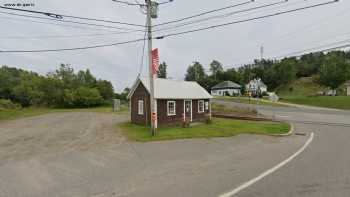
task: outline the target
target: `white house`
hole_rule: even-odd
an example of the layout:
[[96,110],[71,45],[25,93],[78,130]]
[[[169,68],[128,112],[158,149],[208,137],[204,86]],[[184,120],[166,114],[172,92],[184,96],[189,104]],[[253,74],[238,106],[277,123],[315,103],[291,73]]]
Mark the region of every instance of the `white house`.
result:
[[350,96],[350,80],[345,83],[346,88],[347,96]]
[[231,81],[225,81],[216,85],[211,88],[211,95],[216,96],[224,96],[228,95],[230,96],[241,95],[241,85],[238,84]]
[[247,84],[246,85],[246,90],[250,92],[254,95],[256,95],[260,92],[262,94],[267,92],[267,87],[259,77],[258,79],[254,79],[252,80]]

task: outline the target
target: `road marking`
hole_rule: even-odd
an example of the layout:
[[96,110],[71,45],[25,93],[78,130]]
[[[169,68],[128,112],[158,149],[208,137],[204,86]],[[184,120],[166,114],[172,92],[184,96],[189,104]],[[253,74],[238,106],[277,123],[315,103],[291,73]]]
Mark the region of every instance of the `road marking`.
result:
[[311,133],[310,137],[309,138],[303,146],[295,153],[288,158],[272,168],[264,172],[258,176],[244,183],[238,187],[230,191],[219,196],[220,197],[230,197],[237,194],[238,193],[243,190],[257,182],[270,174],[276,171],[291,161],[305,150],[310,144],[313,141],[314,137],[314,133]]
[[289,118],[291,116],[283,115],[276,115],[277,117],[284,118]]

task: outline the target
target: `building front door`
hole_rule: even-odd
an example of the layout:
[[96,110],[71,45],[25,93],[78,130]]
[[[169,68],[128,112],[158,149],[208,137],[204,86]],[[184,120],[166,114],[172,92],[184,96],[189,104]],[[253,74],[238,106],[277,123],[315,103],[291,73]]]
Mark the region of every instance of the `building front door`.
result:
[[184,111],[185,114],[185,117],[186,121],[191,121],[192,123],[192,100],[185,100],[184,103],[185,108],[184,106],[185,113]]

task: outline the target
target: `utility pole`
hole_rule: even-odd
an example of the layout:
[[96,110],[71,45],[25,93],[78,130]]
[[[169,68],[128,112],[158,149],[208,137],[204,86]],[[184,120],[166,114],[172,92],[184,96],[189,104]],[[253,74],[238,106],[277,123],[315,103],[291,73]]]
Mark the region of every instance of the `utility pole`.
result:
[[[257,93],[258,95],[256,103],[257,106],[256,107],[257,115],[259,115],[259,110],[260,98],[261,100],[260,96],[262,96],[261,93],[260,85],[260,81],[259,81],[257,89]],[[263,63],[264,50],[264,46],[262,45],[261,45],[260,50],[260,63],[261,67]]]
[[147,11],[147,22],[148,42],[148,46],[149,66],[149,71],[150,91],[150,98],[151,118],[151,132],[153,136],[155,136],[157,132],[157,116],[156,101],[154,97],[154,82],[156,77],[153,72],[152,63],[152,36],[152,9],[157,9],[153,7],[153,2],[150,0],[144,0],[146,1]]

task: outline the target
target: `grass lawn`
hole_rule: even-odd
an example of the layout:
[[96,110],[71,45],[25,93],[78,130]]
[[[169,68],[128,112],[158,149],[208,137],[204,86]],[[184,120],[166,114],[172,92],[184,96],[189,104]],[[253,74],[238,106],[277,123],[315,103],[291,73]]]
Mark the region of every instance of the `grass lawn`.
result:
[[249,97],[236,97],[223,96],[219,97],[214,97],[217,99],[229,101],[241,103],[247,104],[251,104],[255,105],[257,104],[267,106],[285,106],[282,104],[276,103],[268,101],[269,100],[261,99],[258,102],[258,100],[253,98],[249,99]]
[[224,105],[212,103],[211,106],[212,111],[213,113],[228,114],[238,114],[249,115],[253,115],[253,116],[257,115],[257,111],[255,109],[245,108],[232,107],[228,107]]
[[[89,112],[108,113],[112,113],[112,107],[108,106],[100,106],[102,107],[88,108],[82,108],[68,109],[48,108],[39,108],[33,107],[29,108],[17,109],[0,109],[0,121],[7,120],[11,120],[15,119],[28,117],[40,115],[49,113],[70,112]],[[120,111],[116,113],[125,113],[129,110],[128,109],[127,107],[122,107]]]
[[117,125],[130,140],[144,142],[150,141],[171,140],[177,139],[196,138],[228,137],[240,134],[260,134],[264,135],[269,134],[281,134],[286,133],[290,130],[290,125],[286,123],[272,122],[263,122],[247,121],[227,119],[214,118],[212,124],[202,124],[194,125],[188,128],[182,128],[181,126],[173,127],[167,127],[159,128],[157,136],[153,137],[150,133],[149,127],[128,123],[124,123]]
[[313,106],[331,108],[341,109],[345,109],[350,110],[350,97],[348,96],[284,96],[281,101],[283,102],[287,102],[296,104],[300,104]]

